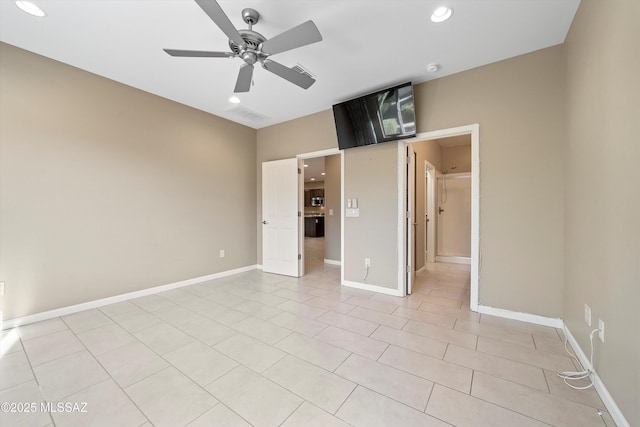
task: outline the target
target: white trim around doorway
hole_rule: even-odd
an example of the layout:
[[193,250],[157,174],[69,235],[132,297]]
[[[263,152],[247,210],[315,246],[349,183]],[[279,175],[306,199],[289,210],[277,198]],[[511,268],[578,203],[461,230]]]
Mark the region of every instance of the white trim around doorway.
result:
[[404,172],[405,154],[405,148],[408,144],[430,140],[463,135],[471,135],[471,162],[472,166],[471,177],[471,270],[470,297],[470,307],[472,311],[478,312],[479,290],[480,256],[480,217],[479,210],[480,192],[480,182],[479,133],[479,123],[452,128],[420,133],[413,138],[398,141],[398,240],[397,244],[399,249],[398,260],[398,293],[402,296],[406,295],[406,275],[404,266],[406,262],[406,249],[402,249],[405,245],[407,234],[405,216],[404,195],[407,190],[406,174]]
[[[340,189],[341,205],[344,198],[344,155],[343,151],[336,148],[311,152],[295,155],[299,162],[305,159],[330,156],[335,155],[340,155],[341,167],[340,173],[341,175]],[[344,209],[341,209],[341,260],[330,260],[324,259],[325,264],[341,265],[341,282],[344,281],[344,264],[342,260],[344,256]],[[305,258],[304,247],[304,214],[299,219],[298,235],[299,239],[299,250],[301,255],[299,271],[303,277],[304,273],[304,262]],[[299,209],[302,214],[304,211],[304,180],[301,180],[301,184],[299,184]],[[304,169],[301,165],[302,171]]]

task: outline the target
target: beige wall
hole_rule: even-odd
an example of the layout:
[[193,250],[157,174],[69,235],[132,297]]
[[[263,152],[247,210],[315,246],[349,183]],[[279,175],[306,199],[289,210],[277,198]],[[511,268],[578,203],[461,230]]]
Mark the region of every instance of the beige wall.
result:
[[[341,155],[333,155],[325,157],[325,235],[325,259],[336,261],[342,261],[341,250],[341,166]],[[333,215],[329,212],[333,210]]]
[[[360,217],[345,217],[344,226],[344,278],[348,281],[363,283],[394,289],[398,288],[398,247],[397,240],[398,214],[397,143],[388,143],[364,147],[352,148],[345,151],[344,199],[357,199]],[[367,277],[363,279],[365,275],[364,262],[365,258],[370,258],[371,264]]]
[[[450,170],[449,173],[462,173],[471,172],[471,145],[470,136],[465,136],[469,141],[468,145],[464,145],[445,147],[442,150],[442,168]],[[457,167],[453,170],[450,169],[453,166]]]
[[566,132],[564,46],[556,46],[418,85],[415,89],[418,133],[474,123],[480,124],[480,247],[482,259],[479,289],[480,304],[550,317],[562,317],[563,243],[564,230],[563,215],[563,198],[564,156],[562,148]]
[[[587,356],[590,348],[588,335],[601,318],[605,323],[605,342],[596,341],[595,368],[631,426],[640,425],[640,407],[637,402],[640,391],[640,341],[637,330],[640,323],[640,187],[640,146],[639,142],[640,128],[640,56],[638,52],[640,40],[640,3],[635,0],[620,0],[605,2],[593,0],[583,0],[567,37],[568,138],[566,148],[565,256],[564,321]],[[588,327],[583,320],[583,308],[585,303],[591,307],[594,326]]]
[[441,175],[438,179],[438,187],[437,206],[444,210],[435,214],[437,223],[436,256],[471,257],[471,177],[467,174],[465,178],[448,175]]
[[[255,216],[256,203],[255,130],[245,127],[4,44],[0,44],[0,279],[6,282],[6,293],[1,303],[4,317],[8,319],[255,264],[256,227]],[[226,258],[219,258],[219,249],[226,250]]]

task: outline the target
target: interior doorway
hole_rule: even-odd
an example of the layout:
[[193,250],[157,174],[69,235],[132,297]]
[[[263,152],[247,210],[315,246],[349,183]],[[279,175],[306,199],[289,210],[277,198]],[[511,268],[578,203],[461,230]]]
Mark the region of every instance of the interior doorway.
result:
[[300,276],[310,273],[317,273],[324,269],[325,264],[336,266],[342,265],[342,209],[341,205],[342,197],[342,152],[336,149],[302,154],[297,156],[300,162],[301,180],[299,191],[299,210],[300,214],[299,245],[301,257],[300,268]]
[[[404,242],[399,242],[405,249],[401,262],[406,266],[402,286],[399,290],[404,294],[410,292],[409,287],[412,283],[412,269],[419,271],[429,263],[438,262],[438,208],[444,209],[442,205],[438,205],[438,176],[449,175],[449,179],[455,177],[453,171],[462,171],[458,176],[465,176],[470,186],[459,192],[458,185],[448,185],[448,189],[453,188],[453,193],[465,193],[469,195],[467,203],[470,207],[469,214],[461,219],[454,220],[465,222],[465,226],[460,228],[463,234],[458,233],[458,240],[466,240],[468,255],[465,251],[451,255],[455,257],[446,260],[466,259],[471,264],[470,303],[471,309],[477,311],[478,302],[479,254],[479,126],[475,124],[456,128],[418,134],[416,138],[398,142],[399,163],[408,164],[406,147],[410,144],[417,154],[418,162],[424,165],[424,176],[414,179],[419,191],[413,191],[412,178],[408,172],[403,174],[402,201],[399,205],[401,211],[398,217],[404,219],[398,224],[405,231],[399,235]],[[418,238],[412,239],[413,227],[406,219],[415,216],[416,234]],[[440,236],[440,249],[451,249],[449,244]],[[466,160],[458,156],[463,151],[467,152]],[[446,209],[457,210],[451,202]],[[443,146],[458,147],[450,150],[443,150]],[[421,264],[414,254],[421,254],[425,256],[420,258]],[[442,146],[434,145],[443,140],[447,142]],[[447,224],[443,217],[440,227]],[[415,213],[410,212],[415,201],[415,209]],[[443,151],[447,151],[448,155],[442,156]],[[449,226],[453,223],[449,217]]]

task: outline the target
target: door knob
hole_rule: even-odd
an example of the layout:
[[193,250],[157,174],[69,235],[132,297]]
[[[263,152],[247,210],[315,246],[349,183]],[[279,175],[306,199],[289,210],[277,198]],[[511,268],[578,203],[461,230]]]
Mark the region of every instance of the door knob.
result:
[[261,222],[266,225],[267,223],[267,221],[265,220]]
[[440,215],[443,211],[444,213],[444,208],[443,210],[440,206],[439,208],[439,213]]

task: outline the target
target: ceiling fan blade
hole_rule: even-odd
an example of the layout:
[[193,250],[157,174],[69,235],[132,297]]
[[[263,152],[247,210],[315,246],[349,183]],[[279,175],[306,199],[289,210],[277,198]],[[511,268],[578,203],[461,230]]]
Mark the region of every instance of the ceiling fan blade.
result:
[[246,45],[240,34],[220,6],[215,0],[195,0],[196,2],[214,22],[225,34],[230,39],[240,46]]
[[241,66],[236,83],[235,89],[233,93],[248,92],[250,89],[254,67],[254,66],[246,63]]
[[316,25],[310,20],[309,20],[278,35],[262,43],[262,51],[268,54],[274,54],[293,49],[321,41],[322,37]]
[[263,60],[263,67],[269,71],[300,87],[304,89],[308,89],[316,80],[304,74],[300,73],[277,62],[267,59]]
[[177,57],[226,57],[230,58],[235,56],[235,54],[231,52],[226,52],[204,51],[189,50],[167,49],[163,49],[166,53],[172,56]]

